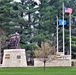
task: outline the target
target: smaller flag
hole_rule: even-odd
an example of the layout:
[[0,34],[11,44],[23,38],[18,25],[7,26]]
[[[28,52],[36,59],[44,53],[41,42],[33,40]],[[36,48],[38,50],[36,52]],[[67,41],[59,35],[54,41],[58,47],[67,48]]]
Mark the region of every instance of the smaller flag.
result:
[[65,13],[67,13],[71,14],[72,12],[72,8],[65,8]]
[[[63,26],[63,20],[58,20],[59,24],[59,26]],[[66,20],[64,20],[64,25],[66,25]]]

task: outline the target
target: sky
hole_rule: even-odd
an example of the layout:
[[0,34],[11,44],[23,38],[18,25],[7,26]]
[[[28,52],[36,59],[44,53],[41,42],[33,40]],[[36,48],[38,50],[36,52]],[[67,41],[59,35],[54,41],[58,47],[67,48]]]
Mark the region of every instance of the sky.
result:
[[21,1],[19,0],[13,0],[19,2]]
[[[38,4],[39,2],[39,0],[33,0],[36,1]],[[13,0],[19,2],[21,1],[19,0]]]

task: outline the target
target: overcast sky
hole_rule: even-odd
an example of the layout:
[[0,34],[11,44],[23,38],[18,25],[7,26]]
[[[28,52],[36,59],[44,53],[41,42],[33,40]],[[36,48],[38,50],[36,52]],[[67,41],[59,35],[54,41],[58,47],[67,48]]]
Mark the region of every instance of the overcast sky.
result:
[[[33,0],[36,1],[38,4],[39,2],[39,0]],[[19,2],[21,1],[19,0],[13,0]]]
[[19,0],[13,0],[19,2],[21,1]]

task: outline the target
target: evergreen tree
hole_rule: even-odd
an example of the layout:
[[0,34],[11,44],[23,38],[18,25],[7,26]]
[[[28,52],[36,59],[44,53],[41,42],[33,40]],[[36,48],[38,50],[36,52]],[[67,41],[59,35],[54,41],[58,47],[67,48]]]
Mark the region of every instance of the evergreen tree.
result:
[[[7,32],[8,34],[9,35],[13,33],[18,32],[21,36],[21,44],[22,48],[28,49],[32,49],[34,43],[39,44],[37,45],[41,46],[41,42],[42,42],[46,39],[50,40],[54,44],[55,41],[56,43],[56,17],[58,14],[59,19],[62,19],[62,4],[64,1],[65,7],[71,7],[73,10],[72,17],[72,21],[76,19],[76,9],[75,11],[76,5],[75,7],[76,3],[76,0],[56,0],[58,1],[54,0],[39,0],[40,2],[39,6],[34,0],[21,0],[21,2],[17,3],[18,2],[13,2],[13,0],[0,0],[0,30]],[[74,59],[76,56],[76,50],[75,52],[76,44],[76,36],[75,38],[76,34],[76,21],[72,22],[72,52]],[[64,50],[68,51],[69,49],[69,18],[68,14],[65,14],[65,18],[67,21],[67,26],[65,28],[65,40],[66,42],[65,41],[66,49]],[[59,27],[59,46],[60,44],[59,49],[61,52],[62,48],[62,27]]]
[[10,12],[12,4],[10,2],[13,0],[0,0],[0,27],[1,29],[5,29],[5,31],[8,27],[9,23],[11,20],[12,19],[10,15]]
[[9,26],[8,28],[9,23],[11,20],[12,19],[10,15],[11,6],[12,6],[10,2],[13,0],[0,0],[0,65],[2,62],[2,54],[3,50],[2,49],[5,45],[5,40],[7,39],[6,34],[6,33],[9,29]]
[[55,12],[54,7],[49,5],[48,0],[40,0],[40,3],[38,8],[36,9],[38,9],[37,12],[39,12],[34,15],[35,20],[35,24],[37,25],[34,26],[36,30],[34,40],[36,42],[38,42],[39,47],[41,43],[41,42],[45,40],[46,39],[48,39],[52,41],[51,39],[53,39],[51,37],[53,36],[51,35],[55,33],[55,21],[54,20],[56,15],[55,14],[56,10]]
[[33,37],[34,33],[34,20],[33,16],[35,11],[36,11],[36,8],[34,8],[36,4],[37,6],[37,3],[32,0],[21,0],[21,3],[23,7],[24,11],[23,11],[21,16],[27,21],[26,25],[24,26],[24,30],[22,34],[21,35],[22,41],[21,39],[22,44],[23,42],[22,47],[29,50],[29,49],[33,47],[30,46],[33,46],[31,38]]

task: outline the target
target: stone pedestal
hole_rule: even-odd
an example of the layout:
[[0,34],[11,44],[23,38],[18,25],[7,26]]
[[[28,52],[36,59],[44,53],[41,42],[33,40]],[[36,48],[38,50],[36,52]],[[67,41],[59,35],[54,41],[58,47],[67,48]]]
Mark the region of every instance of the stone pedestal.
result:
[[[62,57],[58,57],[54,60],[49,61],[51,60],[48,60],[46,63],[46,67],[50,67],[59,66],[71,66],[71,56],[69,55],[65,55]],[[34,66],[37,67],[43,67],[44,65],[43,60],[42,62],[39,58],[35,58],[34,61]]]
[[5,51],[4,49],[3,62],[2,66],[5,67],[26,67],[27,65],[26,60],[26,56],[25,49],[6,49]]

